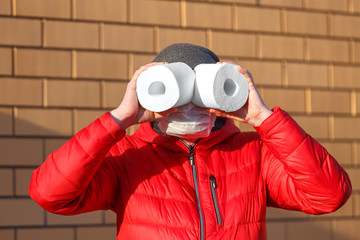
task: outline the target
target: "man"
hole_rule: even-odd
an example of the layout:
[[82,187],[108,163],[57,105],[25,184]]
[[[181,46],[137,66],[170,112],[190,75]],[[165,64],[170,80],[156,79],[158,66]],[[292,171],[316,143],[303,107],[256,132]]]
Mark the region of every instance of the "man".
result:
[[[51,154],[42,166],[34,171],[29,190],[31,197],[47,210],[54,213],[69,215],[109,208],[117,214],[118,239],[266,239],[266,226],[265,222],[266,206],[270,206],[316,214],[333,212],[344,204],[351,194],[351,184],[348,176],[331,155],[318,143],[301,129],[289,115],[278,107],[271,110],[267,108],[257,91],[250,73],[238,65],[238,69],[249,81],[249,97],[246,105],[236,112],[226,113],[219,110],[202,108],[189,104],[160,113],[152,112],[141,107],[136,97],[136,81],[140,73],[154,65],[175,62],[184,62],[192,68],[202,63],[216,63],[220,61],[215,54],[206,48],[190,44],[174,44],[165,49],[149,64],[137,70],[128,85],[124,98],[119,107],[103,115],[77,134],[58,150]],[[258,132],[242,133],[235,127],[232,120],[243,122],[252,125]],[[133,125],[141,123],[140,128],[131,136],[126,136],[124,130]],[[201,120],[195,122],[190,119],[194,117]]]

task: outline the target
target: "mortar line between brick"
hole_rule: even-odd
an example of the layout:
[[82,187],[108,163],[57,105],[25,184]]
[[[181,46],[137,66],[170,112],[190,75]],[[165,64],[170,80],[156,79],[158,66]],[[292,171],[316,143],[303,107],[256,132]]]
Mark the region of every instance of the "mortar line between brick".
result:
[[[110,224],[102,225],[99,223],[92,223],[94,224],[89,223],[85,223],[78,225],[68,223],[70,224],[60,224],[62,225],[51,224],[47,226],[45,226],[53,229],[61,229],[78,227],[80,228],[85,227],[83,228],[88,228],[105,227],[103,226],[110,227],[116,227],[116,224]],[[28,226],[22,225],[24,226],[14,225],[10,225],[8,226],[0,226],[0,230],[8,229],[12,228],[31,229],[40,229],[38,228],[45,227],[42,225],[34,225]],[[18,197],[14,198],[5,197],[7,198],[1,197],[0,198],[1,199],[9,199],[7,200],[14,199],[24,199],[31,200],[30,196],[29,198]],[[45,212],[47,211],[45,210],[44,210]]]
[[281,33],[285,33],[286,35],[287,31],[287,12],[285,8],[282,8],[280,12],[280,23]]
[[288,234],[289,230],[288,228],[289,228],[288,224],[286,221],[284,224],[284,239],[287,239]]
[[312,99],[311,101],[311,90],[310,88],[306,88],[305,91],[305,105],[306,113],[307,115],[311,115],[312,110],[311,103]]
[[46,31],[46,20],[44,17],[41,21],[41,46],[44,48],[46,48],[47,44]]
[[213,37],[212,30],[208,29],[206,31],[206,42],[207,48],[211,49],[213,48],[213,44],[212,37]]
[[307,9],[309,5],[308,2],[308,0],[302,0],[302,5],[303,9]]
[[11,12],[12,16],[16,16],[16,0],[12,0],[11,3]]
[[129,53],[127,57],[128,65],[128,79],[131,79],[135,70],[134,69],[134,55],[131,53]]
[[354,13],[354,1],[353,0],[349,0],[347,1],[348,5],[347,8],[348,6],[348,13],[350,13],[350,14]]
[[71,77],[74,79],[78,78],[77,77],[77,54],[76,50],[72,50],[71,53]]
[[184,0],[180,1],[180,19],[181,27],[185,28],[187,26],[187,22],[186,15],[187,15],[186,8],[186,2],[187,1]]
[[360,199],[360,195],[358,194],[352,194],[353,198],[353,213],[352,211],[353,216],[356,216],[358,211],[359,211],[358,206],[359,208],[359,204],[356,204],[360,201],[359,197]]
[[352,39],[350,39],[348,44],[349,46],[349,62],[352,64],[356,63],[355,62],[355,41]]
[[[322,34],[309,34],[311,33],[305,35],[310,39],[318,39],[329,40],[329,36]],[[259,33],[259,31],[242,29],[238,29],[235,33],[242,34],[246,34],[253,35]],[[283,36],[283,33],[272,31],[274,32],[261,32],[262,35],[267,36],[275,36],[279,37]],[[331,40],[346,41],[350,40],[348,36],[342,36],[332,36]],[[187,30],[203,31],[209,28],[205,27],[187,26]],[[231,29],[226,29],[214,28],[213,31],[220,33],[228,33],[235,32]],[[300,33],[294,33],[286,33],[286,36],[291,37],[300,38],[304,38],[304,34]],[[142,24],[131,24],[130,26],[136,27],[141,27],[150,28],[154,27],[154,24],[151,25],[147,24]],[[180,29],[176,26],[163,25],[159,24],[155,26],[171,29]],[[77,20],[76,23],[87,23],[98,24],[100,21],[95,21]],[[46,18],[47,21],[57,21],[72,22],[67,20],[61,19],[54,19]],[[27,45],[21,46],[19,44],[19,48],[38,48],[35,46]],[[91,50],[96,51],[98,48],[81,48],[81,50]],[[120,23],[116,22],[115,24],[121,26],[129,26],[124,23]],[[65,47],[51,47],[54,49],[70,49]],[[105,24],[114,24],[114,22],[101,21],[101,22]],[[359,41],[360,37],[351,37],[355,41]],[[22,17],[20,16],[16,19],[31,19],[27,17]],[[0,45],[5,47],[10,45],[1,44]],[[114,48],[110,51],[116,51]],[[75,48],[70,48],[73,49]]]
[[48,96],[47,85],[48,87],[47,83],[47,79],[45,77],[42,81],[42,103],[44,108],[46,108],[48,105]]
[[75,240],[77,240],[77,234],[78,236],[77,231],[78,233],[78,227],[74,227],[74,237],[73,235],[74,239]]
[[262,99],[266,102],[265,97],[265,91],[263,87],[259,87],[261,88],[258,88],[258,91]]
[[330,220],[330,230],[329,228],[330,232],[330,240],[334,240],[334,232],[335,226],[334,225],[336,224],[334,220]]
[[262,59],[263,55],[262,57],[262,37],[261,33],[259,33],[255,35],[255,46],[256,58],[258,59]]
[[104,22],[100,22],[99,25],[98,31],[100,32],[98,32],[99,36],[99,48],[100,50],[104,50],[105,49],[105,45],[104,40],[105,42],[104,29]]
[[78,125],[77,127],[78,112],[77,109],[74,108],[72,111],[72,135],[75,135]]
[[106,104],[105,93],[105,81],[103,80],[101,80],[100,85],[100,105],[101,109],[105,108]]
[[17,47],[13,47],[12,50],[12,76],[16,76],[17,74],[17,61],[18,63],[17,58]]
[[329,130],[328,128],[329,134],[329,139],[332,140],[335,138],[334,133],[334,115],[332,114],[330,114],[328,118],[328,124]]
[[49,223],[48,225],[48,220],[47,213],[48,215],[47,211],[44,210],[43,212],[44,216],[43,220],[44,218],[44,223],[45,227],[48,227]]
[[306,37],[304,37],[303,44],[303,58],[305,62],[309,63],[310,61],[310,46],[309,41],[310,41],[308,36]]
[[12,177],[13,185],[12,189],[13,193],[12,192],[13,196],[16,196],[16,167],[13,167],[12,171],[13,175]]
[[328,64],[328,84],[329,88],[334,88],[334,65],[332,64]]
[[15,127],[16,123],[16,120],[18,116],[18,109],[15,105],[15,107],[13,107],[13,111],[12,115],[13,113],[12,120],[12,135],[15,136],[16,134],[16,125]]
[[333,35],[333,14],[330,12],[328,12],[327,15],[327,33],[328,37],[332,37]]
[[357,160],[358,158],[357,142],[356,141],[352,141],[351,145],[352,151],[352,157],[351,162],[353,166],[359,165],[358,164]]
[[14,228],[13,231],[14,229],[14,239],[17,240],[18,240],[18,228]]
[[[66,21],[77,20],[77,22],[92,23],[98,23],[100,20],[99,19],[76,19],[76,16],[74,20],[71,17],[67,18],[52,16],[47,16],[46,18],[47,20],[62,21]],[[283,8],[287,10],[288,11],[301,11],[301,8],[296,8],[277,6],[262,6],[261,9],[270,9],[279,10]],[[119,24],[126,25],[128,22],[119,20],[101,20],[101,22],[102,21],[108,24]],[[311,13],[328,14],[330,10],[309,9],[305,11]],[[36,19],[38,20],[43,18],[44,17],[40,16],[20,15],[16,16],[16,17],[24,19]],[[346,11],[337,11],[331,10],[331,13],[337,15],[345,16],[349,16],[349,13]],[[151,26],[154,24],[139,21],[137,22],[129,22],[133,24],[133,25],[144,26]],[[243,4],[242,4],[238,3],[237,6],[245,6],[255,8],[259,8],[253,5]],[[355,12],[350,15],[353,16],[358,17],[360,16],[360,12]],[[160,26],[169,27],[178,27],[178,25],[164,25],[166,24]],[[3,14],[0,16],[4,17],[8,17],[11,15],[5,15]],[[202,28],[200,27],[192,26],[195,28]],[[132,0],[128,1],[132,2]],[[132,6],[131,3],[130,6]],[[76,9],[76,7],[73,8]]]
[[289,85],[288,80],[287,62],[284,59],[281,63],[281,82],[282,86],[287,87]]
[[76,0],[72,0],[71,3],[71,10],[70,8],[71,14],[71,18],[72,20],[76,19],[76,7],[77,3]]
[[132,12],[133,5],[132,7],[132,0],[127,0],[126,5],[127,11],[127,15],[126,19],[128,23],[132,23],[133,19]]
[[357,107],[356,104],[356,92],[355,90],[351,90],[350,97],[351,115],[355,117],[357,113],[356,112]]
[[160,45],[159,32],[159,28],[158,26],[154,26],[153,31],[153,37],[154,45],[153,49],[154,47],[153,51],[156,53],[158,53],[160,50]]
[[[89,111],[98,110],[110,110],[114,109],[112,107],[108,107],[105,109],[100,109],[97,107],[77,107],[78,110],[91,110]],[[52,110],[72,110],[73,108],[73,106],[66,107],[60,106],[50,106],[52,107],[48,107],[45,109]],[[44,109],[43,106],[36,105],[28,106],[23,105],[24,106],[18,106],[19,107],[22,109],[43,110]],[[0,105],[2,107],[7,108],[11,108],[7,105]],[[15,137],[20,136],[26,137],[26,135],[18,135]],[[39,136],[44,136],[42,135],[36,135]],[[45,137],[48,136],[50,135],[45,135]],[[2,137],[0,134],[0,138]],[[65,135],[61,135],[59,136],[63,136]],[[6,137],[10,137],[12,136],[8,136]],[[14,107],[18,107],[16,106],[14,106]],[[3,136],[5,136],[4,134]],[[67,136],[66,134],[65,136]],[[28,135],[27,137],[29,137]]]
[[102,221],[101,219],[102,222],[102,225],[105,225],[106,223],[106,216],[105,211],[102,211],[101,216]]
[[41,138],[42,152],[42,162],[43,162],[45,161],[47,156],[46,153],[46,140],[45,138]]
[[236,4],[232,4],[231,9],[231,15],[232,13],[231,20],[231,25],[232,25],[231,27],[233,31],[237,31],[238,29],[238,8]]

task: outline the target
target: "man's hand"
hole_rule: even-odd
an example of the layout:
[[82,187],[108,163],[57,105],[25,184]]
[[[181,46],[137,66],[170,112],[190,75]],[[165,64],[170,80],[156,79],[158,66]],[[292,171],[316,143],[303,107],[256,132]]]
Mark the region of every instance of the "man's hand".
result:
[[272,114],[271,110],[267,108],[259,94],[257,90],[250,72],[246,69],[238,65],[237,66],[238,71],[244,75],[248,81],[249,85],[249,94],[247,103],[240,109],[234,112],[225,112],[220,110],[214,109],[210,109],[210,112],[215,113],[217,116],[229,118],[237,121],[249,124],[255,127],[260,125],[264,120]]
[[166,116],[172,112],[174,112],[178,109],[173,108],[166,111],[157,113],[144,109],[139,103],[137,98],[136,89],[136,83],[138,78],[140,74],[149,68],[156,65],[165,64],[165,62],[154,62],[156,63],[151,63],[143,66],[138,69],[134,74],[132,78],[128,84],[124,97],[120,105],[115,109],[110,112],[112,117],[120,126],[124,130],[133,125],[152,121]]

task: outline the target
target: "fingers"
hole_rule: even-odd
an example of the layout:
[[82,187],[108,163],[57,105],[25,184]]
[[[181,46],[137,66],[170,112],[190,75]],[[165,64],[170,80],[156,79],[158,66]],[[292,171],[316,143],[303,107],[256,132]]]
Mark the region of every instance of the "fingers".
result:
[[211,108],[210,107],[209,112],[214,114],[218,117],[223,117],[227,118],[234,119],[234,118],[233,114],[229,113],[216,109]]
[[140,72],[142,72],[153,66],[164,64],[168,63],[166,62],[152,62],[150,63],[149,63],[145,65],[144,65],[139,68]]
[[240,122],[245,122],[243,111],[240,108],[238,111],[232,112],[225,112],[220,110],[214,109],[209,109],[209,112],[214,114],[218,117],[223,117],[234,120]]
[[140,74],[145,71],[149,68],[156,65],[166,64],[168,62],[153,62],[142,66],[138,69],[134,73],[132,78],[128,84],[129,87],[133,89],[137,88],[136,87],[136,82]]
[[251,82],[253,83],[254,81],[252,75],[249,70],[239,65],[238,65],[237,69],[238,69],[240,73],[241,73],[248,79],[249,83]]
[[133,80],[135,78],[136,80],[137,78],[141,73],[145,71],[149,68],[153,66],[164,64],[166,64],[166,62],[151,62],[153,63],[149,63],[140,67],[140,68],[136,70],[133,76]]
[[229,61],[225,61],[223,62],[217,62],[217,64],[223,64],[225,63],[229,64],[233,64],[237,66],[238,71],[244,75],[248,80],[249,82],[253,82],[253,78],[252,75],[249,70],[245,68],[234,62]]
[[227,115],[226,112],[222,111],[217,109],[209,108],[209,112],[215,114],[216,116],[223,117],[227,117],[224,115]]
[[239,65],[237,63],[229,61],[224,61],[222,62],[218,62],[215,64],[230,64]]

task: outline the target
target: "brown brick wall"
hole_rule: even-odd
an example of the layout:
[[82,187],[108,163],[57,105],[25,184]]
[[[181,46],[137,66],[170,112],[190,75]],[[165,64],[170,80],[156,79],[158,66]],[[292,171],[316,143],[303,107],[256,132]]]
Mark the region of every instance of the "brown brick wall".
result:
[[[114,239],[116,230],[114,213],[102,211],[69,217],[58,216],[44,211],[28,197],[27,190],[32,170],[41,164],[49,154],[77,132],[103,113],[117,106],[123,97],[128,79],[139,66],[149,62],[163,47],[176,42],[189,42],[205,46],[213,50],[224,60],[236,61],[252,71],[260,93],[269,107],[280,106],[289,112],[310,134],[321,142],[348,172],[352,180],[354,192],[348,203],[337,212],[322,216],[311,216],[300,213],[268,208],[268,239],[325,239],[338,240],[359,239],[360,211],[360,0],[110,0],[0,0],[0,239],[16,240],[31,239],[67,239],[71,240]],[[243,130],[253,130],[248,126],[238,124]],[[127,131],[131,134],[138,126],[134,126]]]

